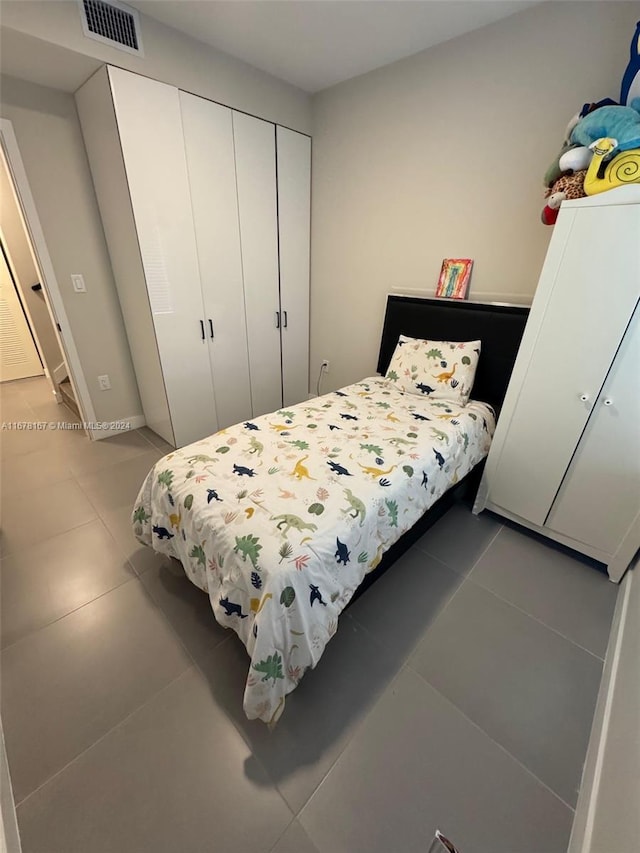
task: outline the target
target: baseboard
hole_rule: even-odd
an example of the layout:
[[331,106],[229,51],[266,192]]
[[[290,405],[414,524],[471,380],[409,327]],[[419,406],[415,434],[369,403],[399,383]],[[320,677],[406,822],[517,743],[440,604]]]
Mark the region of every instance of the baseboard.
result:
[[0,720],[0,850],[7,853],[21,853],[21,846],[18,828],[15,805],[6,754],[2,725]]
[[588,748],[569,846],[568,853],[626,853],[637,848],[637,809],[632,803],[637,803],[640,790],[637,763],[640,750],[637,729],[640,683],[637,666],[637,652],[640,629],[640,576],[635,576],[640,570],[638,564],[627,572],[620,586]]
[[[146,425],[146,420],[144,415],[138,415],[123,418],[113,421],[105,422],[99,427],[91,427],[88,429],[91,440],[101,440],[122,434],[128,431],[138,429]],[[121,427],[120,424],[127,425]]]
[[65,363],[63,362],[56,366],[53,370],[53,374],[52,379],[56,384],[60,384],[68,375],[68,371]]

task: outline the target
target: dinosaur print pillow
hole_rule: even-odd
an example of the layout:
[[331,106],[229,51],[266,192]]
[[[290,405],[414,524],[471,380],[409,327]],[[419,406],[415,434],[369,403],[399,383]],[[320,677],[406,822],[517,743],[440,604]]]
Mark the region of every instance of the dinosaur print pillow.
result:
[[386,379],[392,381],[396,388],[406,393],[427,396],[431,399],[445,399],[462,406],[468,402],[473,384],[481,347],[481,341],[451,342],[416,339],[401,335],[386,373]]

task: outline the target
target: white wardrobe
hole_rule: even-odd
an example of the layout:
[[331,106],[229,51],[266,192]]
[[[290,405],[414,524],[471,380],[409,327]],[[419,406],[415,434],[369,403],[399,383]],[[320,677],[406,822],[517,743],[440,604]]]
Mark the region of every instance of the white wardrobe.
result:
[[310,137],[121,69],[105,66],[76,93],[77,106],[112,263],[147,425],[173,445],[184,446],[230,425],[308,398],[310,167]]
[[564,202],[553,233],[478,494],[474,512],[488,508],[606,564],[612,580],[619,580],[640,546],[640,264],[640,185],[631,185],[582,200]]

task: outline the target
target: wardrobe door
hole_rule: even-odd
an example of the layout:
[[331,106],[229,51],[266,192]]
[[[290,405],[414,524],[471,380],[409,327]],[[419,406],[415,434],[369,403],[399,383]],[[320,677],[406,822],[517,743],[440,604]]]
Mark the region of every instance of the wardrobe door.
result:
[[108,68],[122,151],[146,282],[176,443],[180,447],[217,431],[216,417],[191,205],[178,90],[165,84],[116,68]]
[[282,406],[278,244],[276,185],[275,128],[273,124],[233,111],[233,123],[239,217],[241,241],[253,417],[278,409]]
[[[520,388],[514,389],[517,399],[495,471],[489,484],[489,501],[535,524],[543,525],[584,427],[604,381],[637,299],[637,283],[640,278],[640,210],[636,205],[586,208],[565,213],[563,229],[557,233],[566,235],[566,242],[557,252],[552,242],[539,285],[540,292],[549,294],[530,360]],[[565,227],[572,215],[571,227]]]
[[220,429],[250,418],[252,413],[239,225],[233,136],[232,113],[230,109],[191,94],[180,92],[180,99],[192,205],[206,323],[206,333],[209,343],[218,425]]
[[282,367],[283,401],[285,406],[293,405],[307,399],[309,388],[309,303],[310,195],[311,137],[278,126],[276,131],[280,276],[280,292],[282,315]]
[[551,529],[610,554],[615,553],[640,509],[640,387],[638,383],[638,369],[640,365],[640,308],[637,307],[617,355],[572,461],[546,524]]

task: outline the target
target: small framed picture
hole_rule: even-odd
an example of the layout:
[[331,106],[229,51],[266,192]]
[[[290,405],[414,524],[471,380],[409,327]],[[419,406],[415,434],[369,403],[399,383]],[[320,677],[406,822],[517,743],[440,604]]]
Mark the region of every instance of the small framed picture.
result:
[[444,297],[458,299],[466,299],[473,263],[473,259],[444,259],[443,262],[436,290],[436,297]]

